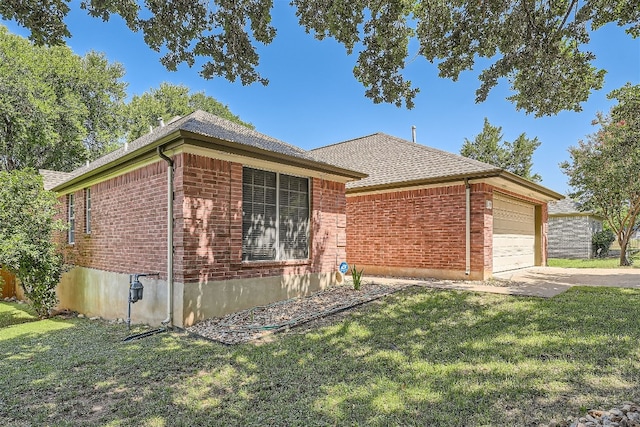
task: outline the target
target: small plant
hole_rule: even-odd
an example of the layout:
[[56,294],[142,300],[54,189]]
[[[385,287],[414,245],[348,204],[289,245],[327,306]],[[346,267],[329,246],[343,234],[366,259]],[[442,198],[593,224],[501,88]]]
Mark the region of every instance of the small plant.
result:
[[353,282],[353,287],[356,291],[360,290],[361,284],[361,279],[364,269],[362,269],[358,272],[357,268],[356,268],[355,264],[354,264],[351,269],[351,273]]
[[601,231],[594,233],[592,237],[592,245],[595,256],[599,258],[604,258],[608,256],[609,250],[611,246],[615,239],[614,233],[610,229],[606,229]]

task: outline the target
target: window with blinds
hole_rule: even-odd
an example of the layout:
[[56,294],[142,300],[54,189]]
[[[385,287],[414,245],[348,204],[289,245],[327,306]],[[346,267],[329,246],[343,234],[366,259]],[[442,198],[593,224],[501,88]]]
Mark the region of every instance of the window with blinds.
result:
[[75,201],[74,194],[70,194],[67,196],[68,212],[68,244],[75,244]]
[[309,179],[245,167],[243,173],[243,261],[263,260],[307,259],[309,255]]

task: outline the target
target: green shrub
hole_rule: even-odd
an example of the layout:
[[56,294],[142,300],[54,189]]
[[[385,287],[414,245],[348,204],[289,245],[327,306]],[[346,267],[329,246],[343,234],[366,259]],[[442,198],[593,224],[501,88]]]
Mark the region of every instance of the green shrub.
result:
[[33,170],[17,170],[10,172],[0,171],[0,264],[17,277],[26,297],[40,317],[46,317],[51,309],[55,307],[56,301],[55,289],[63,272],[63,261],[53,241],[54,231],[64,229],[64,223],[55,219],[57,211],[56,207],[58,202],[54,193],[44,190],[41,176]]
[[593,251],[595,256],[599,258],[604,258],[608,256],[609,250],[612,244],[615,240],[615,235],[610,229],[606,229],[601,231],[597,232],[592,235],[592,245]]

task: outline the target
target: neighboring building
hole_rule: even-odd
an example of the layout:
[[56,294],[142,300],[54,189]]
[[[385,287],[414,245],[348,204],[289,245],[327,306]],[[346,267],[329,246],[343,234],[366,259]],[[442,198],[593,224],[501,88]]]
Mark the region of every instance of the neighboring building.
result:
[[132,306],[132,321],[154,324],[169,323],[185,327],[205,318],[216,317],[245,308],[303,295],[336,283],[337,265],[346,258],[346,213],[345,184],[367,175],[317,161],[303,150],[202,111],[196,112],[172,122],[69,174],[43,172],[47,186],[60,196],[62,213],[70,228],[61,238],[66,259],[74,267],[64,274],[58,289],[60,307],[110,319],[125,318],[127,313],[130,274],[143,273],[159,275],[142,279],[144,286],[143,299]]
[[52,170],[40,169],[39,172],[43,178],[44,186],[45,190],[50,190],[58,185],[63,183],[72,176],[72,173],[53,171]]
[[347,183],[347,261],[365,270],[364,274],[482,280],[490,277],[493,273],[537,265],[546,265],[547,229],[547,202],[562,199],[560,194],[491,165],[380,133],[310,151],[319,160],[368,173],[368,178]]
[[565,199],[549,204],[549,258],[558,258],[589,259],[594,257],[592,242],[592,238],[593,234],[603,229],[603,218],[591,212],[582,211],[579,204],[575,201],[570,199]]

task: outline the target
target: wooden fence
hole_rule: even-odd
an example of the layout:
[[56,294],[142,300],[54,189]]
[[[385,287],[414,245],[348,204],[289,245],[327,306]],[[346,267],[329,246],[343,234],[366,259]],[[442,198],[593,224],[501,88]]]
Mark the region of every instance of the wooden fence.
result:
[[3,298],[12,297],[16,296],[16,280],[14,275],[5,270],[0,268],[0,276],[2,279],[2,288],[1,297]]

